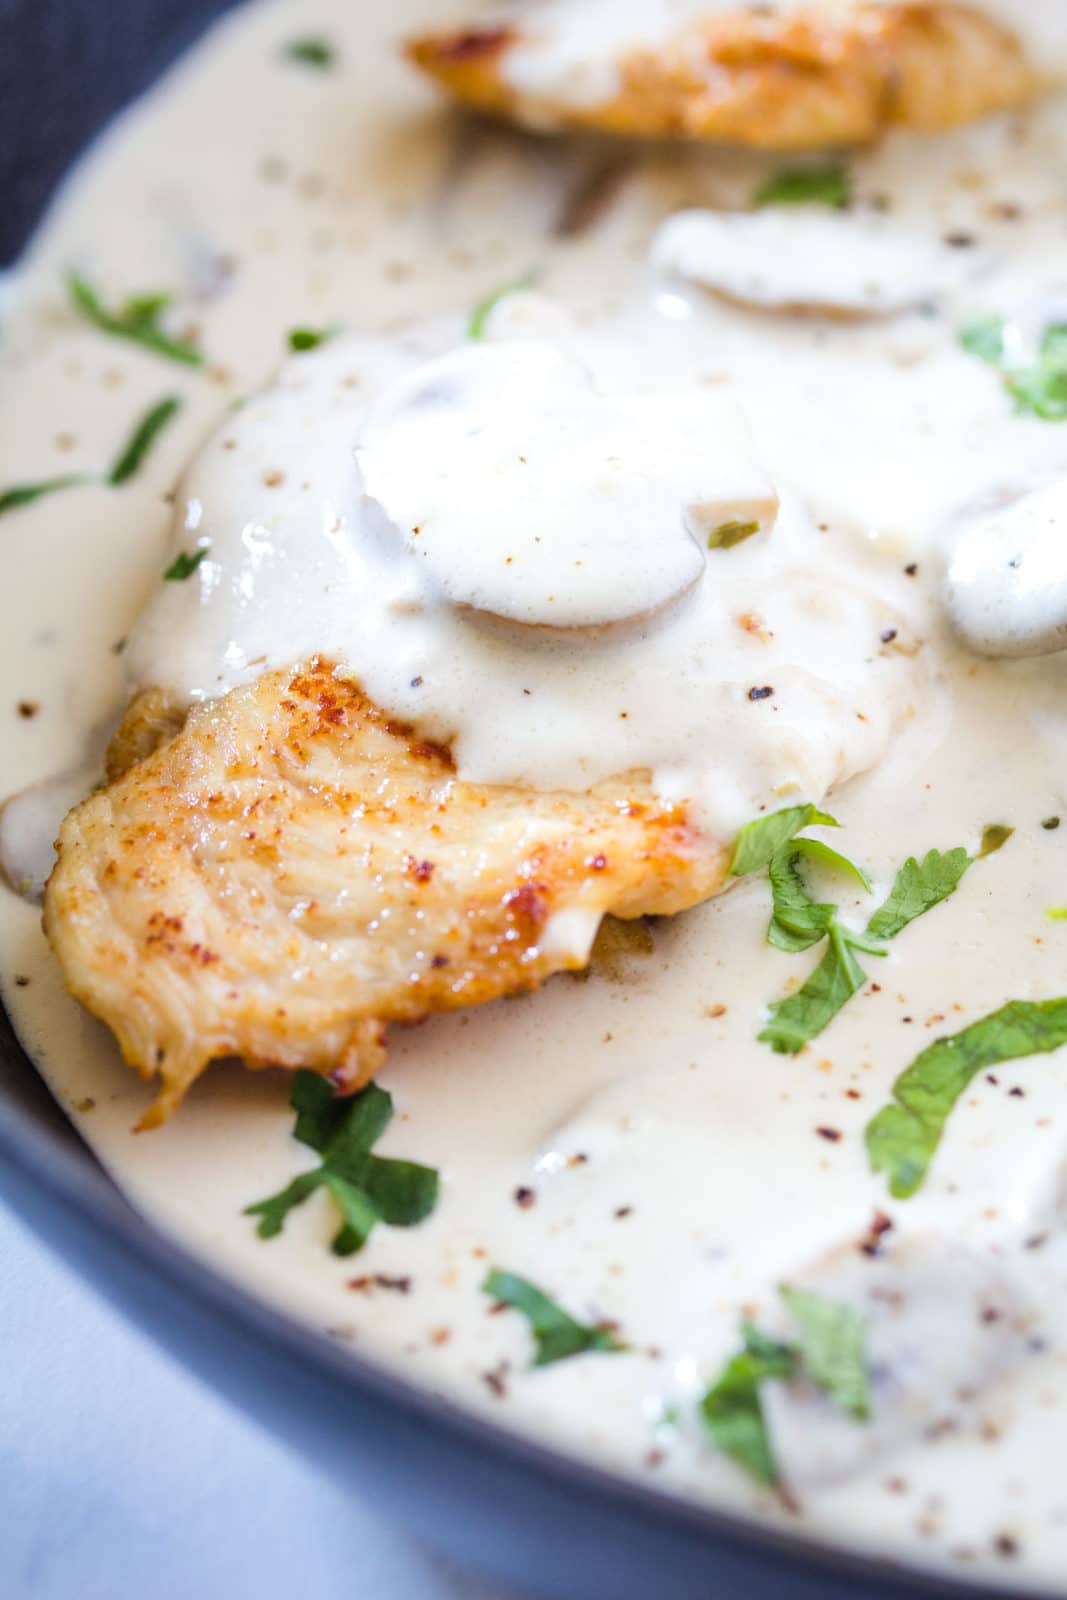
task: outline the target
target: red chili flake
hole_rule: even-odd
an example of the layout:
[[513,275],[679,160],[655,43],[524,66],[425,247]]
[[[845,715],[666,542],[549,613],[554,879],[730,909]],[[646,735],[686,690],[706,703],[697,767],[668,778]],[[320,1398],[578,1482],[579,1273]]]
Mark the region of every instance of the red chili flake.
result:
[[748,697],[750,701],[757,702],[770,698],[774,694],[774,690],[772,686],[764,686],[760,687],[752,687],[748,692]]
[[998,1535],[994,1541],[994,1548],[997,1554],[1006,1558],[1015,1558],[1019,1552],[1019,1545],[1017,1539],[1007,1533]]
[[904,567],[905,574],[910,577],[913,577],[917,575],[919,571],[919,567],[918,563],[911,563]]
[[880,638],[882,643],[888,645],[895,641],[898,636],[898,630],[895,628],[888,628],[881,633]]
[[515,36],[514,28],[507,26],[499,26],[494,28],[472,29],[459,32],[438,46],[436,53],[439,60],[452,63],[473,60],[500,52]]
[[591,870],[596,871],[602,871],[607,867],[608,863],[606,856],[601,853],[591,857],[587,857],[585,861],[585,866]]
[[893,1229],[894,1225],[892,1218],[883,1211],[876,1209],[873,1214],[867,1235],[861,1240],[859,1248],[863,1254],[873,1258],[879,1254],[884,1236]]
[[536,1192],[532,1187],[520,1186],[514,1192],[514,1200],[521,1209],[529,1209],[536,1203]]
[[632,1214],[634,1209],[632,1205],[626,1205],[617,1208],[614,1213],[614,1217],[619,1220],[624,1219]]
[[843,1136],[841,1130],[827,1126],[818,1126],[815,1130],[820,1137],[830,1142],[838,1142]]
[[507,1390],[506,1378],[509,1370],[509,1362],[503,1361],[495,1368],[485,1372],[481,1376],[492,1394],[498,1398],[506,1398]]
[[446,956],[439,954],[435,954],[432,958],[430,964],[432,968],[437,969],[445,967],[449,964]]

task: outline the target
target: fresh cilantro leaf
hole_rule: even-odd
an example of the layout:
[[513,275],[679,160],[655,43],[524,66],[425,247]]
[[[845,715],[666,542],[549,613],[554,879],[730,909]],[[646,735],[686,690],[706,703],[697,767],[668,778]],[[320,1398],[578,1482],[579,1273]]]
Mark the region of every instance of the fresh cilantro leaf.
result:
[[147,294],[131,298],[117,310],[110,310],[105,307],[94,287],[82,275],[73,272],[68,275],[68,288],[74,306],[100,330],[112,336],[131,341],[167,359],[190,366],[203,365],[203,355],[191,342],[168,335],[160,325],[161,317],[171,304],[171,297],[164,294]]
[[112,486],[121,486],[137,473],[160,433],[173,419],[181,408],[181,399],[172,396],[164,399],[151,408],[138,424],[129,440],[109,472],[107,482]]
[[863,1320],[850,1307],[783,1284],[778,1292],[800,1331],[797,1342],[784,1342],[769,1337],[747,1320],[742,1323],[742,1350],[732,1357],[704,1396],[700,1410],[716,1447],[739,1463],[757,1481],[771,1488],[780,1484],[780,1472],[775,1459],[761,1399],[762,1384],[770,1380],[788,1381],[802,1376],[828,1396],[844,1413],[859,1421],[869,1420],[871,1413]]
[[283,49],[283,56],[288,60],[321,71],[328,71],[338,63],[338,52],[330,40],[321,36],[310,36],[291,41]]
[[588,1351],[617,1352],[625,1349],[609,1328],[580,1324],[528,1280],[509,1272],[491,1269],[481,1286],[495,1301],[520,1311],[528,1321],[535,1340],[535,1367],[547,1365]]
[[767,179],[754,196],[754,204],[760,208],[772,205],[808,205],[817,204],[839,209],[847,207],[851,199],[851,179],[848,170],[838,163],[824,166],[782,169]]
[[[853,951],[853,936],[833,918],[828,929],[829,946],[822,959],[801,988],[795,993],[771,1004],[769,1020],[757,1037],[779,1053],[795,1054],[825,1029],[844,1005],[866,983],[866,976]],[[874,948],[871,953],[886,954]]]
[[850,1307],[811,1292],[783,1285],[778,1292],[800,1330],[799,1347],[801,1366],[813,1384],[829,1396],[844,1413],[860,1421],[870,1420],[871,1410],[863,1319]]
[[302,1203],[319,1187],[325,1182],[325,1174],[321,1168],[300,1175],[280,1192],[262,1201],[252,1204],[245,1209],[245,1215],[257,1216],[261,1219],[256,1230],[259,1237],[266,1239],[280,1234],[290,1211]]
[[773,901],[773,914],[767,936],[768,942],[778,948],[791,953],[801,952],[825,937],[836,914],[836,908],[833,904],[813,902],[796,867],[800,852],[792,847],[800,841],[792,841],[771,857],[768,869]]
[[309,1071],[300,1071],[295,1074],[291,1089],[290,1104],[297,1113],[293,1134],[295,1138],[320,1154],[324,1153],[330,1141],[353,1112],[353,1102],[336,1095],[328,1079]]
[[817,839],[799,838],[794,841],[794,850],[819,864],[852,878],[865,893],[871,893],[871,884],[867,876],[860,867],[823,841]]
[[333,1254],[343,1257],[356,1253],[364,1246],[375,1224],[382,1216],[366,1192],[338,1173],[325,1166],[320,1171],[323,1185],[327,1188],[339,1207],[344,1222],[330,1243]]
[[1067,418],[1067,326],[1055,324],[1048,327],[1043,336],[1038,360],[1029,368],[1009,373],[1006,378],[1006,385],[1020,412],[1028,413],[1047,421],[1061,421]]
[[874,938],[885,940],[895,938],[908,924],[953,894],[973,860],[961,846],[944,853],[934,850],[929,851],[921,863],[914,857],[909,858],[899,870],[889,895],[883,904],[870,919],[867,930]]
[[1055,1051],[1067,1043],[1067,997],[1042,1002],[1014,1001],[956,1034],[938,1040],[926,1048],[897,1079],[893,1087],[893,1101],[874,1117],[866,1129],[866,1143],[872,1170],[887,1173],[891,1193],[898,1198],[909,1198],[921,1187],[951,1111],[978,1072],[1002,1062]]
[[964,328],[960,337],[963,348],[1001,371],[1005,388],[1014,399],[1018,411],[1053,423],[1067,419],[1067,324],[1052,324],[1044,330],[1037,359],[1028,367],[1011,368],[1007,366],[1006,326],[1002,318],[986,317]]
[[48,495],[93,481],[91,474],[81,473],[73,473],[60,476],[33,484],[17,485],[0,492],[0,516],[29,505]]
[[412,1226],[431,1214],[436,1204],[439,1180],[436,1170],[411,1162],[391,1158],[387,1159],[372,1155],[367,1158],[360,1179],[361,1185],[386,1224],[401,1227]]
[[999,851],[1014,834],[1015,828],[1002,824],[990,824],[983,831],[977,859],[983,859]]
[[179,552],[171,564],[162,575],[165,581],[186,581],[195,574],[202,562],[208,554],[209,547],[205,545],[192,552]]
[[485,296],[475,307],[469,319],[467,334],[469,339],[473,341],[483,340],[487,336],[489,320],[497,305],[510,296],[530,289],[536,281],[536,275],[532,270],[517,279],[498,287]]
[[290,351],[297,353],[305,353],[318,348],[332,339],[335,335],[337,330],[331,327],[319,330],[306,327],[301,327],[290,330],[287,341]]
[[991,315],[977,320],[964,327],[959,336],[961,346],[964,350],[991,365],[1000,367],[1003,361],[1005,352],[1005,321],[1003,317]]
[[760,1392],[761,1384],[768,1379],[788,1379],[794,1375],[797,1352],[789,1345],[770,1340],[746,1321],[742,1328],[743,1349],[729,1360],[717,1380],[705,1393],[701,1407],[703,1418],[717,1448],[734,1459],[759,1482],[770,1487],[776,1486],[780,1479],[763,1410]]
[[743,521],[736,520],[725,522],[713,530],[708,538],[707,545],[708,549],[731,549],[745,541],[760,531],[760,521]]
[[768,866],[775,854],[805,828],[815,825],[835,827],[839,826],[835,819],[820,811],[812,804],[806,803],[784,809],[748,823],[739,831],[729,869],[730,875],[741,876]]
[[373,1083],[351,1099],[336,1099],[328,1082],[315,1073],[301,1071],[294,1076],[290,1102],[297,1114],[293,1136],[322,1156],[319,1168],[301,1175],[279,1193],[246,1208],[246,1214],[259,1216],[258,1235],[268,1239],[279,1234],[290,1211],[321,1186],[328,1190],[341,1212],[342,1224],[331,1243],[332,1252],[344,1257],[361,1249],[378,1220],[393,1226],[412,1226],[434,1211],[438,1190],[438,1173],[415,1163],[376,1156],[371,1149],[391,1121],[393,1110],[391,1096]]

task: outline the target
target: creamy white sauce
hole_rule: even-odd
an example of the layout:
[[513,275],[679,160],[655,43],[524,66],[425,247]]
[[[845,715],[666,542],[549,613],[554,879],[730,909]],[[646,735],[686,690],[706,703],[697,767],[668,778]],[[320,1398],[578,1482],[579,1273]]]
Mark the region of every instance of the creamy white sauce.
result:
[[[914,704],[917,672],[900,644],[919,640],[899,606],[875,597],[796,498],[782,511],[726,386],[626,394],[593,382],[598,350],[590,346],[587,368],[544,338],[474,344],[419,365],[390,386],[388,370],[404,363],[403,349],[350,339],[293,360],[279,384],[226,419],[179,489],[175,549],[207,548],[193,581],[164,584],[129,642],[132,685],[164,687],[191,700],[218,694],[272,666],[324,651],[345,666],[380,704],[451,747],[462,779],[576,789],[626,771],[651,769],[661,793],[691,800],[708,826],[726,836],[768,804],[816,795],[877,761]],[[761,530],[732,548],[706,548],[717,527],[737,519]],[[639,346],[629,353],[637,383]]]
[[[902,227],[974,233],[993,266],[932,309],[854,327],[743,312],[642,268],[654,229],[677,208],[743,206],[768,169],[741,156],[646,153],[618,204],[586,238],[553,242],[580,155],[481,134],[453,161],[430,95],[342,0],[273,0],[240,13],[105,141],[70,186],[12,289],[0,378],[0,484],[100,464],[148,403],[171,391],[185,395],[185,411],[129,488],[60,494],[0,523],[8,580],[0,589],[8,785],[13,791],[81,761],[88,730],[116,711],[130,682],[164,673],[188,695],[209,695],[309,646],[358,652],[352,619],[369,591],[352,501],[365,408],[418,365],[461,344],[464,308],[536,263],[558,311],[524,296],[498,307],[492,339],[530,337],[570,351],[607,395],[671,395],[698,386],[747,416],[759,469],[782,500],[775,526],[729,551],[705,551],[699,580],[636,642],[626,622],[600,640],[624,686],[632,648],[676,673],[688,615],[705,587],[714,644],[697,690],[733,677],[725,603],[786,608],[774,642],[799,751],[731,739],[735,809],[784,772],[821,787],[833,739],[815,726],[840,671],[874,672],[856,654],[874,605],[902,615],[901,644],[922,636],[916,714],[872,773],[833,795],[845,847],[884,889],[907,854],[977,842],[986,823],[1016,826],[1006,848],[972,868],[955,897],[908,929],[828,1032],[799,1059],[778,1058],[755,1039],[765,1008],[812,965],[767,947],[768,889],[757,880],[601,959],[588,983],[559,980],[537,995],[397,1034],[385,1078],[399,1111],[380,1148],[442,1169],[439,1210],[417,1230],[378,1229],[361,1257],[332,1258],[327,1197],[309,1200],[275,1242],[258,1241],[241,1209],[302,1169],[283,1077],[219,1068],[160,1133],[131,1135],[149,1094],[119,1063],[111,1040],[66,998],[31,905],[0,901],[4,998],[58,1097],[140,1207],[262,1294],[469,1407],[673,1491],[906,1560],[1025,1585],[1060,1582],[1067,1553],[1067,1499],[1059,1467],[1067,1340],[1067,1053],[996,1069],[960,1101],[921,1194],[897,1204],[867,1168],[862,1129],[919,1048],[1006,1000],[1062,993],[1066,931],[1044,914],[1067,897],[1065,659],[993,662],[963,651],[940,622],[953,542],[1062,475],[1067,431],[1015,414],[995,372],[958,349],[957,329],[973,315],[1055,303],[1065,211],[1063,104],[932,143],[900,138],[855,162],[857,198],[885,195]],[[694,1404],[737,1342],[741,1308],[778,1332],[783,1279],[847,1299],[867,1316],[878,1369],[869,1431],[794,1392],[769,1392],[774,1437],[801,1504],[788,1514],[710,1447]],[[169,286],[212,357],[206,375],[167,367],[72,320],[60,284],[70,261],[81,261],[110,297]],[[578,1316],[617,1318],[632,1349],[529,1372],[530,1337],[518,1316],[488,1316],[479,1285],[490,1263],[526,1274]],[[474,696],[510,694],[470,643],[479,624],[443,604],[435,622],[391,628],[375,692],[402,705],[401,649],[424,651],[442,724]],[[466,721],[461,758],[471,771],[575,769],[580,710],[546,740],[532,717],[501,743]],[[316,27],[335,35],[344,59],[335,75],[303,73],[280,60],[281,44]],[[288,364],[266,392],[289,326],[341,324],[353,337]],[[539,690],[560,704],[567,641],[530,651]],[[605,719],[590,764],[626,765],[638,748]],[[210,552],[186,584],[160,583],[175,548]],[[894,1221],[877,1260],[859,1253],[877,1207]],[[882,755],[892,717],[888,695],[874,706],[869,760]],[[447,629],[463,627],[466,680],[453,678]],[[859,926],[869,904],[834,880],[847,919]],[[426,7],[404,0],[391,24],[425,24]],[[147,600],[151,608],[134,644],[115,654]],[[692,729],[730,709],[694,707]]]

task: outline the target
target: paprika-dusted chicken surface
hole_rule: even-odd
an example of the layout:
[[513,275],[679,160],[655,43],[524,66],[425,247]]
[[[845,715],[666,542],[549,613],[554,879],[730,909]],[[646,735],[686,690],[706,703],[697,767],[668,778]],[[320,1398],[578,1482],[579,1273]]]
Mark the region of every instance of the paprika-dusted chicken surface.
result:
[[407,43],[409,59],[469,106],[547,131],[587,129],[647,138],[678,137],[730,142],[766,149],[793,150],[869,142],[895,126],[935,133],[1023,103],[1040,91],[1042,65],[1029,57],[1022,40],[978,5],[948,3],[840,3],[836,0],[798,0],[797,4],[682,8],[665,11],[662,28],[646,25],[629,35],[620,14],[594,0],[577,0],[577,4],[544,6],[518,21],[420,34]]
[[[389,720],[325,661],[269,675],[191,713],[183,729],[76,808],[64,823],[45,903],[45,926],[73,994],[116,1033],[127,1062],[162,1087],[145,1125],[163,1121],[212,1059],[240,1055],[248,1066],[308,1067],[353,1090],[384,1061],[386,1026],[530,989],[555,971],[584,966],[601,916],[678,912],[716,892],[725,875],[729,851],[691,826],[684,808],[657,800],[642,773],[603,783],[586,794],[544,793],[459,782],[447,753]],[[134,704],[112,751],[119,768],[166,727],[156,695]]]

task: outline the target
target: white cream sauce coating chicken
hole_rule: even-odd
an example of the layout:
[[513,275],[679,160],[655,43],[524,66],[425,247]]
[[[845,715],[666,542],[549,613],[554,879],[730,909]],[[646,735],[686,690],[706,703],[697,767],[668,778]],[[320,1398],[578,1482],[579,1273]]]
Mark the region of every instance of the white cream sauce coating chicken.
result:
[[[991,823],[1016,830],[949,898],[900,934],[826,1032],[794,1058],[758,1041],[769,1003],[798,988],[818,958],[768,946],[767,880],[756,874],[710,904],[602,945],[587,982],[561,976],[536,994],[399,1031],[382,1079],[398,1114],[376,1149],[439,1169],[438,1207],[415,1228],[377,1227],[359,1256],[331,1256],[332,1201],[316,1193],[267,1241],[241,1211],[311,1165],[292,1133],[286,1076],[219,1068],[158,1133],[132,1135],[151,1098],[64,989],[32,903],[2,896],[0,946],[5,1002],[56,1095],[138,1207],[236,1278],[337,1339],[496,1421],[672,1492],[905,1562],[1013,1587],[1061,1584],[1067,1547],[1060,1422],[1067,1399],[1067,1053],[982,1072],[953,1111],[921,1192],[896,1200],[868,1163],[863,1130],[920,1049],[1007,1001],[1063,994],[1067,924],[1047,916],[1067,903],[1067,665],[1054,645],[1065,578],[1056,541],[1067,426],[1020,410],[1006,384],[1033,366],[1062,305],[1067,109],[1061,100],[931,141],[902,135],[850,160],[852,204],[832,217],[842,261],[877,249],[869,221],[917,242],[937,270],[915,304],[913,259],[886,252],[879,316],[834,316],[808,219],[783,208],[774,225],[797,249],[766,261],[767,304],[742,306],[683,263],[651,258],[654,235],[675,212],[743,213],[780,163],[747,154],[647,149],[632,160],[450,123],[399,56],[399,37],[468,15],[406,0],[385,19],[340,0],[262,0],[223,25],[89,156],[8,288],[0,376],[0,487],[102,467],[147,407],[174,393],[184,408],[125,487],[89,482],[0,517],[5,786],[11,793],[83,766],[56,802],[60,811],[99,777],[102,747],[132,686],[162,683],[187,701],[210,699],[307,650],[334,648],[385,707],[453,739],[459,767],[484,782],[612,773],[643,751],[663,792],[698,795],[722,829],[791,798],[822,799],[844,827],[820,833],[867,869],[873,894],[827,875],[824,891],[859,930],[907,856],[979,843]],[[847,1302],[868,1326],[874,1419],[864,1426],[793,1385],[767,1385],[767,1417],[794,1503],[758,1487],[708,1439],[699,1400],[737,1346],[742,1313],[783,1338],[782,1281]],[[584,1322],[610,1320],[629,1347],[530,1370],[530,1330],[516,1312],[494,1317],[480,1286],[490,1265],[526,1275]],[[184,371],[75,317],[63,281],[74,265],[108,301],[168,290],[174,331],[193,330],[207,362]],[[493,567],[495,524],[512,502],[562,524],[600,578],[566,587],[564,627],[552,621],[567,550],[538,552],[522,585]],[[658,524],[670,559],[650,566],[580,464],[595,441]],[[523,499],[515,439],[555,451],[547,415],[596,418]],[[7,866],[37,858],[54,827],[40,795],[4,812]],[[466,342],[469,308],[533,268],[538,290],[500,300],[481,341]],[[962,330],[992,316],[1004,322],[999,365],[961,346]],[[540,375],[491,406],[478,386],[494,363]],[[430,418],[411,403],[425,372],[464,381]],[[478,549],[463,542],[465,496],[490,461],[500,475],[481,487]],[[334,42],[334,67],[315,71],[286,53],[311,33]],[[708,549],[722,512],[760,522],[742,543]],[[285,357],[291,328],[340,328],[319,351]],[[1042,577],[997,584],[1006,551]],[[1034,5],[1025,16],[1058,42],[1056,8]],[[691,451],[693,417],[730,450]],[[163,581],[177,555],[201,552],[190,577]],[[428,508],[437,533],[424,558],[413,531]],[[443,446],[471,423],[485,428],[481,445]]]

